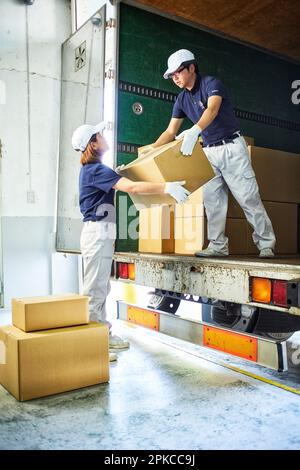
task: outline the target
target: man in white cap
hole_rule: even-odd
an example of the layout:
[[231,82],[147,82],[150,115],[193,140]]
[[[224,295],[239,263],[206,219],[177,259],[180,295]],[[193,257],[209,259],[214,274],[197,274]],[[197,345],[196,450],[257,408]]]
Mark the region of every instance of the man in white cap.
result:
[[[89,296],[89,313],[91,321],[108,323],[109,329],[109,348],[114,351],[129,348],[129,343],[121,338],[112,334],[111,326],[106,317],[106,299],[110,289],[110,278],[113,252],[116,233],[116,217],[114,203],[114,197],[115,189],[130,193],[155,194],[167,193],[174,198],[174,202],[183,203],[187,198],[189,191],[182,186],[186,181],[161,183],[135,182],[121,176],[115,171],[102,163],[102,155],[109,149],[104,137],[105,121],[95,126],[85,124],[75,130],[72,137],[72,146],[74,150],[81,151],[81,168],[79,180],[79,198],[80,210],[83,216],[83,228],[81,233],[80,244],[84,267],[83,286],[83,294]],[[110,353],[110,362],[117,359],[116,354]]]
[[236,118],[226,90],[221,81],[211,76],[200,76],[194,54],[190,50],[182,49],[172,54],[168,60],[168,68],[164,75],[165,79],[171,78],[176,85],[183,90],[178,96],[174,105],[171,119],[167,128],[149,148],[156,147],[173,141],[183,121],[187,117],[194,123],[192,127],[178,135],[176,139],[182,139],[181,152],[187,157],[191,155],[200,135],[203,141],[203,148],[214,170],[216,176],[203,187],[203,195],[208,224],[208,234],[209,244],[207,248],[194,254],[199,257],[222,256],[228,256],[228,239],[225,235],[225,228],[228,203],[228,188],[242,208],[248,221],[253,228],[253,240],[260,252],[259,256],[265,258],[274,257],[275,236],[272,225],[263,205],[245,141],[241,135],[239,123]]

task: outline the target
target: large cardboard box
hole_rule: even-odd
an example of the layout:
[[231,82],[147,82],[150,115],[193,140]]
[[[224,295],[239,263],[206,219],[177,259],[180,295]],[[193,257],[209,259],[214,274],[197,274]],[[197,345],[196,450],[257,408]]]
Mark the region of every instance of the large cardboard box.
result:
[[[263,201],[263,203],[272,223],[276,238],[275,254],[296,254],[298,251],[297,235],[298,227],[298,215],[297,204]],[[251,234],[253,230],[249,226]],[[253,241],[251,246],[254,246]],[[252,235],[251,240],[252,242]]]
[[42,330],[83,324],[87,324],[89,320],[88,297],[75,294],[57,295],[40,297],[18,298],[12,299],[12,321],[13,325],[26,332]]
[[243,136],[245,140],[247,145],[251,145],[254,146],[254,138],[249,136]]
[[[207,236],[207,221],[206,217],[175,217],[175,253],[179,254],[194,255],[195,251],[200,251],[206,247],[208,243]],[[227,219],[226,226],[226,233],[229,239],[229,250],[230,254],[243,254],[247,253],[248,233],[248,225],[246,220],[234,219]]]
[[[298,251],[297,243],[298,219],[298,213],[297,204],[266,201],[262,201],[268,215],[272,223],[277,241],[275,249],[277,254],[296,254]],[[230,253],[243,254],[257,254],[257,249],[252,240],[252,234],[253,230],[246,220],[244,212],[230,193],[228,200],[227,224],[227,228],[230,232],[230,238]],[[177,218],[200,217],[205,217],[205,212],[203,202],[203,192],[201,187],[200,189],[192,193],[185,204],[175,204],[175,226],[179,224],[176,220]],[[237,236],[238,231],[234,229],[234,224],[238,224],[240,233],[245,234],[245,227],[247,227],[247,241],[246,245],[241,243]],[[201,220],[188,222],[193,226],[205,224]],[[175,242],[175,252],[177,252],[179,246],[182,247],[183,240]],[[203,236],[199,234],[200,239],[196,243],[206,245],[207,239],[200,242]],[[234,223],[232,219],[239,219],[241,221]],[[175,227],[175,237],[178,231]],[[241,222],[243,219],[245,223]],[[243,249],[247,251],[240,251]]]
[[47,330],[40,332],[26,333],[13,326],[5,326],[0,329],[0,382],[18,401],[23,401],[102,383],[109,381],[108,342],[108,328],[105,324],[91,323],[87,325]]
[[184,204],[175,204],[175,218],[182,217],[202,217],[205,215],[205,211],[203,201],[203,189],[199,188],[190,195],[187,200]]
[[[276,238],[275,254],[296,254],[298,250],[297,236],[298,218],[297,214],[298,209],[296,204],[291,204],[271,202],[263,202],[272,222]],[[206,217],[175,217],[175,253],[182,254],[191,254],[206,247],[208,243],[207,236],[207,224]],[[253,230],[245,218],[227,218],[226,225],[226,234],[229,239],[229,250],[230,254],[258,254],[257,248],[253,241],[252,236]]]
[[[280,202],[262,201],[268,215],[272,223],[276,238],[275,252],[278,254],[296,254],[298,251],[297,243],[298,221],[298,213],[297,204]],[[230,194],[228,209],[228,215],[230,218],[245,219],[244,213],[238,204]],[[249,236],[248,253],[257,253],[257,250],[252,240],[252,235],[253,229],[248,225]]]
[[261,198],[266,201],[300,203],[300,154],[291,153],[253,146],[248,146],[253,167],[259,187]]
[[[184,204],[175,204],[175,217],[190,217],[205,216],[205,210],[203,200],[203,188],[199,188],[190,195],[187,200]],[[228,207],[227,218],[244,218],[244,213],[240,206],[235,200],[231,194],[229,194],[228,203]]]
[[174,253],[174,207],[164,205],[162,206],[155,206],[151,208],[142,209],[139,214],[139,252],[164,253]]
[[[152,145],[150,144],[139,147],[137,150],[138,152],[138,158],[144,158],[147,154],[149,151],[149,147]],[[255,145],[254,138],[249,136],[245,136],[243,135],[247,145]],[[202,137],[200,135],[199,139],[199,142],[202,142]]]
[[[134,181],[142,181],[160,183],[186,180],[185,186],[189,191],[193,192],[214,177],[214,172],[200,144],[196,143],[192,156],[188,157],[184,157],[180,151],[182,141],[174,141],[149,152],[145,157],[137,159],[127,165],[120,171],[120,175],[128,178]],[[129,194],[132,200],[138,209],[145,207],[150,207],[154,204],[174,204],[174,200],[170,195],[164,194],[151,195]]]

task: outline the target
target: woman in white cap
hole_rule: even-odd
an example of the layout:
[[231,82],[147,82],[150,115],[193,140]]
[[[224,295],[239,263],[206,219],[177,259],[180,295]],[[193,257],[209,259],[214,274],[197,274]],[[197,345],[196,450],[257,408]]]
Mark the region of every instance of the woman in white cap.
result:
[[[90,297],[89,310],[91,321],[105,322],[109,324],[110,333],[109,340],[109,348],[115,350],[129,348],[129,343],[111,333],[111,325],[106,318],[106,299],[110,289],[110,279],[112,259],[116,234],[116,221],[114,203],[114,190],[119,190],[130,193],[155,194],[169,193],[177,202],[181,203],[185,201],[189,193],[183,186],[184,181],[163,183],[135,182],[121,176],[116,172],[102,163],[102,156],[108,149],[108,145],[102,134],[106,124],[102,122],[95,126],[83,125],[75,130],[72,137],[72,147],[76,150],[82,152],[81,159],[82,166],[79,181],[79,195],[80,209],[83,216],[83,227],[80,242],[84,268],[83,294]],[[116,360],[116,354],[110,354],[110,360]]]

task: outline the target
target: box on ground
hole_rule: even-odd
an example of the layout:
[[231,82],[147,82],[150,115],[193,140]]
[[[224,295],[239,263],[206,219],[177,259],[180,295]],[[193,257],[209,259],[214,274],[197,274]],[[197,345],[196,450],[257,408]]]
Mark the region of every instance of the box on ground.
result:
[[31,333],[26,333],[13,326],[7,326],[0,328],[0,382],[17,400],[22,401],[68,391],[109,381],[108,342],[108,328],[105,324],[91,323],[87,325],[62,328]]
[[139,215],[139,252],[164,253],[174,253],[174,206],[162,205],[164,206],[153,206],[153,207],[140,210]]
[[13,325],[26,332],[35,331],[83,324],[87,324],[89,320],[88,297],[75,294],[65,294],[67,295],[20,298],[16,298],[12,299],[12,321]]
[[[185,186],[189,191],[193,192],[214,177],[214,172],[200,144],[196,143],[192,156],[188,157],[184,157],[180,151],[182,141],[174,141],[149,152],[145,157],[137,159],[127,165],[120,171],[120,175],[128,178],[134,181],[142,181],[160,183],[186,180]],[[168,194],[145,195],[137,194],[129,194],[132,200],[138,209],[145,207],[150,207],[154,204],[174,204],[174,199]]]
[[300,154],[290,153],[282,151],[252,146],[248,146],[252,164],[255,173],[259,188],[261,197],[264,200],[277,202],[300,203],[300,186],[299,182],[300,170]]

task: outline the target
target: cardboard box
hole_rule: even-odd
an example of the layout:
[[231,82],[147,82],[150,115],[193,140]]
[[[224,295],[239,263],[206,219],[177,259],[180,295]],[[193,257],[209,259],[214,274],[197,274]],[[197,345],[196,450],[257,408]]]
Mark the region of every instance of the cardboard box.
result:
[[[207,221],[206,217],[183,217],[181,218],[175,217],[175,253],[178,254],[194,255],[195,252],[204,249],[208,245],[207,234]],[[227,219],[226,226],[226,233],[229,239],[229,250],[230,254],[243,254],[247,253],[248,227],[246,220],[234,219]]]
[[[297,243],[298,219],[298,215],[297,204],[282,203],[278,202],[263,201],[263,203],[272,223],[276,238],[275,254],[296,254],[298,251]],[[252,234],[252,229],[250,228]],[[252,242],[252,235],[251,240]]]
[[[151,147],[151,144],[148,144],[137,148],[138,158],[145,158],[143,157],[147,156],[148,152],[150,152],[149,147]],[[200,135],[198,140],[201,144],[202,141],[202,138]],[[254,145],[254,141],[253,143],[249,143],[249,145]]]
[[[203,200],[203,188],[199,188],[190,195],[187,200],[184,204],[175,204],[175,217],[190,217],[205,216],[205,210]],[[232,218],[244,218],[244,212],[236,201],[229,192],[228,203],[228,208],[227,217]]]
[[[297,245],[298,219],[298,215],[297,204],[266,201],[262,201],[268,215],[272,223],[276,238],[275,252],[278,254],[296,254],[298,251]],[[238,204],[230,194],[229,201],[228,216],[231,218],[245,219],[244,213]],[[257,253],[257,250],[252,240],[252,235],[253,229],[248,225],[249,235],[248,253]]]
[[87,325],[67,328],[61,328],[31,333],[26,333],[13,326],[5,326],[0,329],[0,382],[18,401],[23,401],[85,387],[109,381],[108,342],[108,328],[105,324],[91,323]]
[[75,294],[66,294],[66,295],[38,297],[20,298],[12,299],[12,321],[13,325],[26,332],[35,331],[84,324],[88,324],[89,318],[88,297]]
[[203,192],[202,188],[199,188],[190,195],[187,200],[184,204],[175,204],[175,218],[182,217],[202,217],[205,215],[205,211],[203,203]]
[[164,253],[174,253],[174,207],[165,205],[163,206],[158,206],[146,209],[142,209],[139,214],[139,252]]
[[[297,236],[298,218],[298,208],[296,204],[292,204],[272,202],[264,202],[266,210],[272,222],[276,238],[275,254],[296,254],[298,250]],[[207,236],[207,224],[206,217],[175,217],[175,253],[182,254],[191,254],[206,247],[208,243]],[[229,250],[230,254],[258,254],[258,250],[252,239],[253,230],[245,218],[227,218],[226,225],[226,234],[229,239]]]
[[254,139],[253,137],[245,136],[243,134],[243,136],[245,140],[247,145],[255,146],[254,145]]
[[[144,158],[147,154],[149,152],[149,148],[151,145],[152,144],[148,144],[143,146],[142,146],[137,149],[138,154],[138,158]],[[253,137],[245,136],[243,135],[244,138],[248,146],[249,145],[254,145],[254,139]],[[202,138],[200,135],[199,140],[199,142],[202,142]]]
[[300,203],[300,186],[299,182],[300,176],[300,154],[291,153],[253,146],[248,146],[253,168],[255,172],[262,200],[278,202]]
[[[120,171],[120,175],[128,178],[134,181],[158,182],[169,182],[185,180],[186,182],[185,186],[189,191],[193,192],[214,177],[214,172],[199,142],[197,143],[191,157],[185,157],[180,153],[181,141],[174,141],[149,152],[145,157],[137,159],[127,165]],[[129,194],[132,200],[138,209],[145,207],[150,207],[154,204],[174,204],[174,200],[170,195],[164,194],[151,195]]]

